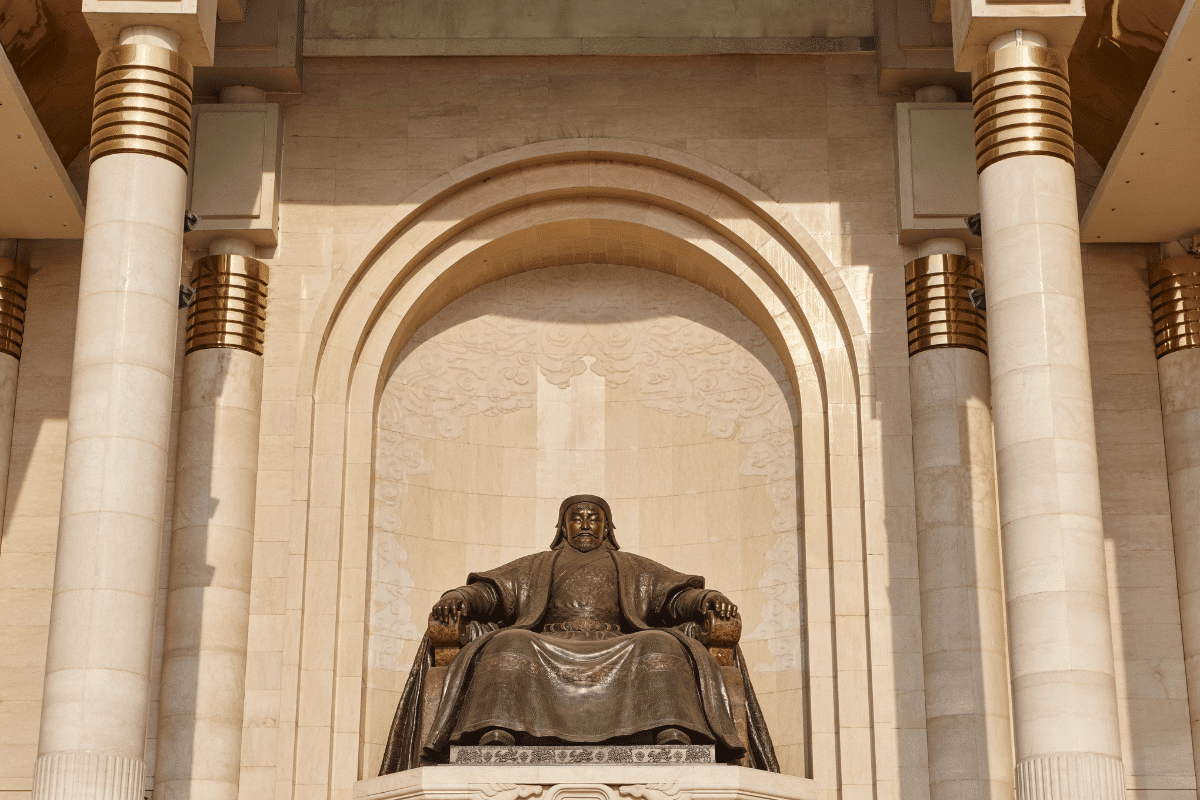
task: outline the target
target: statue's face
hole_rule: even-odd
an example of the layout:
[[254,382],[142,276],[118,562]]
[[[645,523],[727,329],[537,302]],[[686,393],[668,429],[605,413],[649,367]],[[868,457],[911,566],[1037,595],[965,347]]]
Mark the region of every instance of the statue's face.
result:
[[574,504],[566,511],[566,526],[568,543],[579,552],[587,552],[595,549],[601,545],[606,535],[607,520],[604,511],[597,505],[587,502]]

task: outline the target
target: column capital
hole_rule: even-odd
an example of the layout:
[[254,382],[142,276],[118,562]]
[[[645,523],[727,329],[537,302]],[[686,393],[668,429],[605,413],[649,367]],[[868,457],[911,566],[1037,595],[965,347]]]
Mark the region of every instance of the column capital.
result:
[[990,43],[1000,36],[1018,29],[1033,31],[1045,37],[1049,47],[1065,57],[1069,54],[1085,20],[1086,13],[1085,0],[1035,0],[1031,2],[997,2],[993,0],[960,0],[951,4],[953,50],[956,70],[966,72],[985,54]]
[[180,54],[194,65],[211,66],[214,61],[217,0],[180,0],[176,2],[129,2],[125,0],[82,0],[81,10],[94,37],[102,50],[120,43],[123,32],[132,27],[151,26],[168,30],[178,37]]

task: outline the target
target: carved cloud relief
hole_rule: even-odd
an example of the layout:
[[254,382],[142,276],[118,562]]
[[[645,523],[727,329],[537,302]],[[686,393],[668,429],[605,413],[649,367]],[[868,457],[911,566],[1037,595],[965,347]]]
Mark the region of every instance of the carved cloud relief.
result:
[[709,434],[718,439],[735,439],[741,444],[741,474],[764,477],[774,509],[772,542],[758,586],[764,598],[760,620],[747,620],[747,640],[765,640],[772,660],[754,665],[757,672],[794,669],[803,665],[796,500],[795,411],[793,396],[778,356],[758,328],[727,302],[682,279],[630,267],[583,265],[530,271],[477,289],[447,306],[418,331],[399,356],[378,406],[368,666],[403,673],[411,666],[403,661],[404,643],[421,639],[424,620],[413,620],[408,597],[414,586],[400,535],[403,528],[403,503],[411,477],[437,469],[425,455],[425,445],[436,438],[461,439],[471,415],[497,416],[535,406],[539,372],[546,382],[563,389],[589,369],[614,389],[637,379],[641,404],[666,414],[704,417]]

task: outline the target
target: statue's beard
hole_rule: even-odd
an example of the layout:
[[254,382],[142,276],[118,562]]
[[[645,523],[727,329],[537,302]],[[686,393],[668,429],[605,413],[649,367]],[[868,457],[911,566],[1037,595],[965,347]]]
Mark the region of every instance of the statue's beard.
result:
[[603,538],[593,535],[591,536],[581,536],[574,539],[568,539],[568,543],[576,550],[580,552],[589,552],[603,546]]

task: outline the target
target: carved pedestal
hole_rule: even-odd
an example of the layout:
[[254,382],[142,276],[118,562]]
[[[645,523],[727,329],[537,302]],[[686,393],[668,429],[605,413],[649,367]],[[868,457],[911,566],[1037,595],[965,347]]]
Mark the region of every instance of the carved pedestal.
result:
[[817,793],[813,780],[728,765],[595,765],[571,764],[548,766],[468,766],[445,765],[421,768],[360,781],[355,784],[353,800],[815,800]]
[[590,766],[601,764],[629,766],[652,765],[716,764],[714,745],[620,746],[600,745],[521,746],[507,747],[451,747],[449,764],[461,766],[495,766],[499,765],[528,766],[583,765]]

